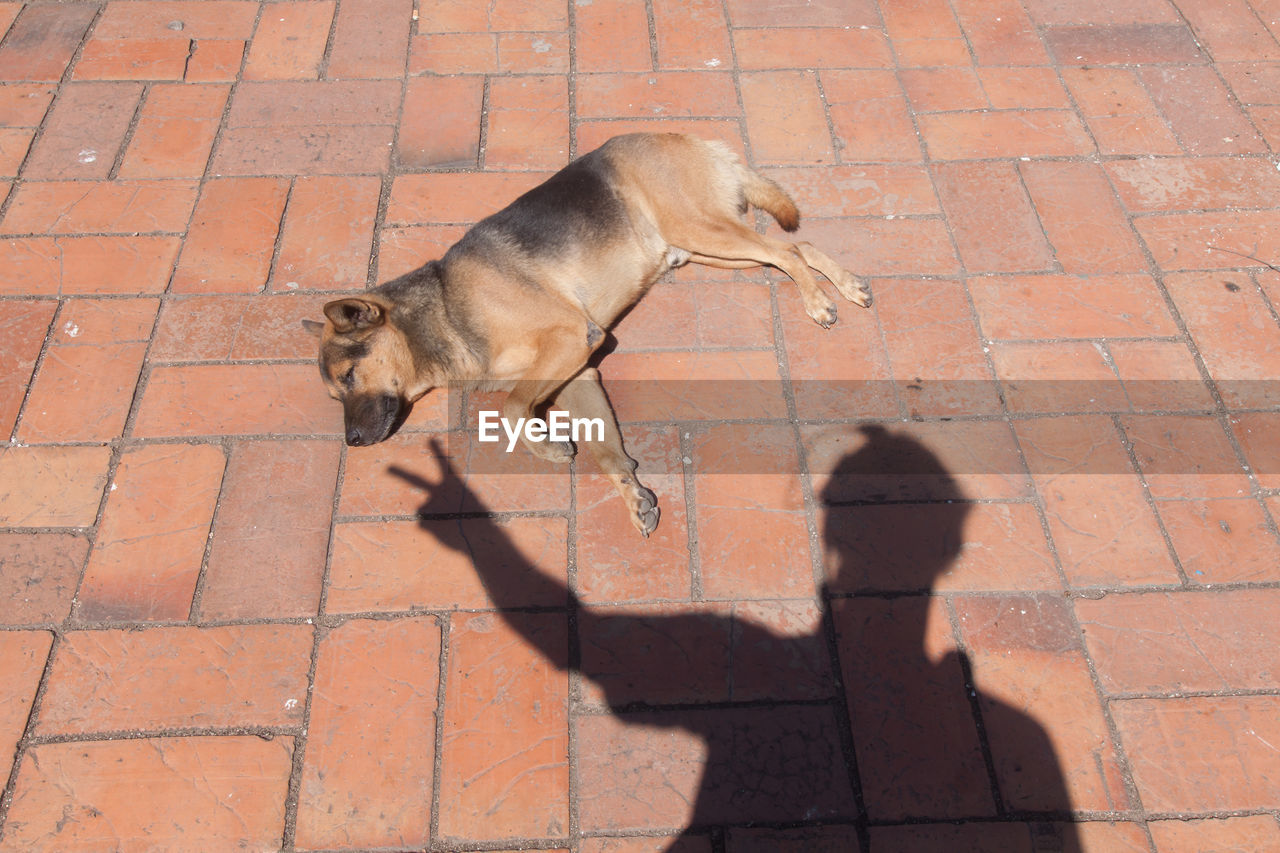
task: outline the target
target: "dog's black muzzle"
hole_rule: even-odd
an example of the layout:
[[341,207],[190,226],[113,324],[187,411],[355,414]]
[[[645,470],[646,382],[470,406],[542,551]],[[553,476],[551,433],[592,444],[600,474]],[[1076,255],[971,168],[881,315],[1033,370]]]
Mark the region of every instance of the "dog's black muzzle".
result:
[[395,395],[378,395],[374,396],[353,398],[347,401],[344,407],[345,439],[348,446],[364,446],[374,444],[387,438],[399,420],[401,405],[399,397]]

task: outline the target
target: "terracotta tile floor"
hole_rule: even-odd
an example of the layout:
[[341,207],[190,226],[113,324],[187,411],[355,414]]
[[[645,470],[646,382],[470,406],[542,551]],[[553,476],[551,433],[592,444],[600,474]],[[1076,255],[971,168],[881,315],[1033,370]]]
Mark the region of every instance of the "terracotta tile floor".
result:
[[[1280,850],[1280,9],[1274,0],[460,0],[117,0],[0,5],[0,851],[220,850],[559,850],[589,853]],[[658,532],[642,541],[591,460],[560,469],[473,440],[489,396],[433,393],[383,445],[348,449],[301,324],[329,301],[435,258],[471,224],[612,134],[673,129],[721,140],[793,192],[806,215],[800,233],[870,280],[878,300],[824,332],[804,316],[795,288],[777,272],[687,268],[663,281],[618,327],[602,368],[629,447],[664,508]]]

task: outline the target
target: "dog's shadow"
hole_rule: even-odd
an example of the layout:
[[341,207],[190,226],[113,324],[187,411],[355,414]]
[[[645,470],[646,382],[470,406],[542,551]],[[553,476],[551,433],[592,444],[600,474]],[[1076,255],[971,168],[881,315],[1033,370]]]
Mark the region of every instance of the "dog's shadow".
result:
[[[622,835],[670,830],[709,840],[711,849],[870,850],[871,827],[957,821],[1004,824],[1037,850],[1072,850],[1078,844],[1063,776],[1044,728],[1021,711],[975,690],[966,654],[954,649],[937,657],[927,651],[929,619],[948,618],[929,590],[957,556],[969,503],[935,455],[914,439],[872,427],[862,448],[842,458],[823,492],[828,575],[818,609],[794,602],[690,607],[615,608],[584,605],[572,591],[530,565],[491,517],[469,513],[447,546],[471,549],[468,537],[484,541],[484,558],[471,560],[494,604],[504,615],[527,609],[530,601],[564,601],[569,633],[528,631],[528,620],[508,619],[509,626],[557,668],[582,674],[584,701],[577,716],[579,823],[583,835]],[[445,459],[443,481],[433,483],[395,466],[391,471],[430,495],[418,513],[427,532],[456,514],[457,496],[468,489]],[[888,483],[888,489],[865,491],[853,506],[839,505],[848,483]],[[910,504],[889,500],[899,475],[912,481]],[[789,622],[813,626],[783,635],[764,625]],[[678,729],[700,740],[703,749],[689,749],[690,738],[653,735]],[[875,848],[913,849],[891,841]]]

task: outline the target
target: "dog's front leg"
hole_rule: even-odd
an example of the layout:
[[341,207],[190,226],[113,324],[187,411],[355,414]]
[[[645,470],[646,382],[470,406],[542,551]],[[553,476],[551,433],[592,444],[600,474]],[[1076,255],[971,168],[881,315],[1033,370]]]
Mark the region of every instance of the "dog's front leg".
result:
[[[581,371],[599,341],[586,329],[580,337],[571,330],[557,329],[541,336],[535,358],[509,393],[503,405],[503,418],[513,426],[536,417],[539,409],[559,388]],[[522,429],[521,436],[523,443],[535,456],[555,462],[568,462],[573,458],[574,448],[570,442],[553,440],[544,435],[542,440],[535,439],[527,429]],[[599,328],[588,321],[589,328]]]
[[567,411],[572,418],[598,421],[603,425],[602,436],[587,442],[593,456],[602,470],[615,486],[627,507],[630,520],[640,533],[647,538],[658,524],[660,512],[655,494],[641,484],[635,474],[637,463],[625,453],[615,414],[600,382],[600,373],[594,368],[588,367],[558,392],[554,403]]

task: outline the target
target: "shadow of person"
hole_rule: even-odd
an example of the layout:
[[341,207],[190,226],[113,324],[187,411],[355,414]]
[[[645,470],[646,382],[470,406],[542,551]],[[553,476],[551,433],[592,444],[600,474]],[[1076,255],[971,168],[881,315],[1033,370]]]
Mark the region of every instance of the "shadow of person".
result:
[[[945,647],[951,633],[944,602],[928,593],[959,553],[969,504],[937,458],[915,439],[870,426],[859,449],[840,460],[823,489],[827,577],[819,602],[763,601],[633,606],[588,606],[560,582],[529,565],[493,518],[453,513],[467,488],[448,463],[436,484],[395,466],[391,471],[430,495],[418,511],[424,530],[439,531],[440,518],[457,518],[458,534],[439,537],[450,547],[467,551],[494,605],[508,617],[537,601],[564,601],[571,629],[567,645],[559,633],[528,631],[528,621],[509,617],[507,623],[555,667],[580,673],[583,685],[576,711],[579,826],[584,835],[675,834],[704,846],[676,849],[845,851],[946,849],[1051,851],[1076,849],[1068,796],[1050,743],[1042,728],[1023,712],[975,692],[965,653]],[[942,846],[918,841],[933,826],[949,833],[957,822],[981,823],[970,840]]]

